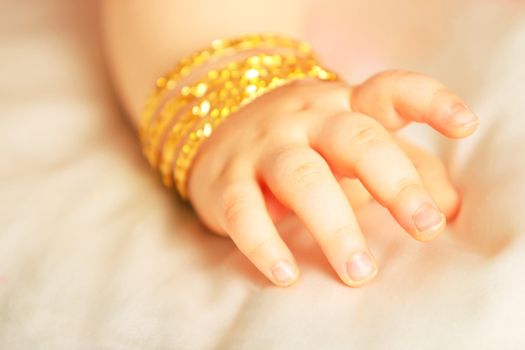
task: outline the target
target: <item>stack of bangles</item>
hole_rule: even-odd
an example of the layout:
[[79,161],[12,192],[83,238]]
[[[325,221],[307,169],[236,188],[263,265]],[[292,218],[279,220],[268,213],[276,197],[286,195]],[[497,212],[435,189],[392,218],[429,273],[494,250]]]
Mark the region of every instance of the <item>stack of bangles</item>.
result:
[[271,34],[259,34],[227,39],[214,40],[209,47],[198,51],[180,61],[171,72],[157,80],[155,90],[147,102],[141,117],[139,128],[139,136],[143,147],[143,151],[150,164],[160,175],[165,186],[175,187],[182,199],[187,200],[187,182],[190,169],[200,147],[216,128],[233,113],[259,96],[276,88],[297,80],[312,78],[323,80],[339,80],[337,74],[322,67],[308,43],[284,36]]

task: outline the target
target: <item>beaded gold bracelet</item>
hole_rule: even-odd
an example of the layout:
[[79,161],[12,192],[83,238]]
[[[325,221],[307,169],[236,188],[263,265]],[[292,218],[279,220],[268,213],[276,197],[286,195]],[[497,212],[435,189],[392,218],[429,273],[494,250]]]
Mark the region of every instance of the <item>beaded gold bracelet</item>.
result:
[[293,49],[306,56],[313,56],[315,55],[310,46],[307,42],[295,40],[286,36],[275,34],[250,34],[234,38],[220,39],[213,40],[209,47],[197,51],[188,57],[181,59],[172,71],[166,75],[157,79],[155,90],[146,103],[142,116],[139,131],[139,136],[142,142],[147,138],[146,132],[152,119],[155,115],[159,104],[164,98],[167,93],[175,89],[180,78],[187,76],[191,73],[191,71],[207,62],[211,59],[220,56],[224,56],[230,53],[236,53],[242,51],[247,51],[259,48],[286,48]]
[[[256,98],[278,87],[294,81],[309,78],[324,80],[338,80],[338,75],[322,67],[308,44],[281,36],[263,35],[248,35],[244,43],[242,38],[214,41],[208,53],[191,55],[194,59],[184,59],[179,62],[178,68],[158,80],[155,91],[146,104],[141,120],[139,132],[145,155],[151,164],[161,175],[164,185],[171,187],[175,186],[181,197],[187,201],[187,179],[192,164],[201,145],[228,116]],[[191,85],[183,86],[177,94],[171,98],[165,99],[170,90],[174,90],[179,78],[187,76],[193,68],[203,63],[214,55],[224,54],[228,47],[233,52],[260,47],[264,40],[267,48],[276,47],[294,48],[299,51],[290,54],[266,53],[258,53],[239,61],[230,61],[224,66],[208,70],[198,81]]]
[[[291,74],[295,72],[297,79],[302,75],[316,65],[316,61],[312,59],[307,59],[296,62],[294,55],[285,55],[275,54],[271,55],[259,54],[250,57],[240,62],[230,62],[225,69],[231,70],[230,78],[225,81],[218,78],[220,89],[208,89],[209,93],[205,93],[198,103],[194,104],[192,108],[179,118],[175,124],[169,129],[162,149],[159,168],[164,184],[169,187],[173,186],[171,172],[175,153],[181,149],[186,150],[197,138],[208,137],[212,132],[212,123],[236,111],[242,104],[246,104],[247,97],[254,96],[258,87],[270,89],[277,87],[280,81],[288,78],[292,78]],[[194,85],[214,86],[213,82],[204,80]],[[185,148],[179,146],[184,136],[188,138]]]
[[[246,69],[245,74],[252,74],[257,77],[238,84],[241,95],[240,101],[235,99],[230,100],[231,104],[227,104],[220,111],[216,117],[210,113],[206,115],[206,118],[199,118],[193,131],[187,135],[185,142],[179,149],[178,156],[175,161],[174,177],[177,190],[183,198],[187,199],[187,180],[190,168],[200,146],[212,133],[214,129],[233,113],[256,98],[278,87],[292,82],[292,81],[304,79],[309,77],[324,80],[334,80],[336,76],[317,65],[315,61],[311,61],[300,64],[294,63],[280,71],[277,65],[275,75],[268,74],[265,78],[260,72],[261,67],[254,67]],[[260,57],[262,62],[265,56],[262,55],[254,57]],[[228,102],[228,96],[223,100]]]

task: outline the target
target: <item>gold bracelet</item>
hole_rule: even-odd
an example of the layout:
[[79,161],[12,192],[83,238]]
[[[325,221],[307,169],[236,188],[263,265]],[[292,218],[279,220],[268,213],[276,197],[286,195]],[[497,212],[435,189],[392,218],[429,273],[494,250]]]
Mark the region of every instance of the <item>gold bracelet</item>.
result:
[[[277,86],[278,80],[287,78],[289,73],[294,68],[300,72],[309,70],[317,62],[312,59],[301,60],[299,66],[293,55],[284,56],[279,54],[268,55],[259,53],[240,62],[230,62],[225,69],[231,70],[231,74],[229,79],[225,81],[221,80],[219,85],[223,85],[218,89],[208,89],[209,92],[202,96],[199,103],[195,103],[193,107],[177,120],[168,132],[163,146],[159,164],[159,169],[164,183],[168,188],[173,186],[171,171],[172,171],[175,153],[180,150],[179,145],[184,137],[188,136],[190,141],[194,141],[198,137],[211,133],[210,122],[218,118],[223,118],[237,110],[241,102],[249,95],[253,93],[248,86],[257,80],[258,86],[272,88]],[[208,86],[216,86],[209,81],[202,80],[195,85],[204,84]],[[189,134],[188,133],[196,124],[198,128]],[[255,66],[260,66],[260,70],[256,70]],[[245,88],[249,88],[247,94]]]
[[[307,78],[316,78],[322,80],[337,80],[337,74],[328,71],[320,66],[314,61],[310,61],[305,64],[305,68],[299,65],[294,65],[295,69],[288,71],[284,70],[285,73],[277,74],[268,81],[263,79],[259,79],[260,74],[255,74],[257,77],[249,82],[241,91],[241,99],[239,103],[234,102],[232,106],[227,105],[221,110],[219,115],[215,118],[210,115],[204,120],[197,119],[198,123],[195,130],[188,134],[185,142],[179,149],[179,154],[175,161],[175,166],[174,175],[176,188],[182,198],[187,200],[187,180],[192,163],[202,143],[212,134],[213,130],[217,127],[235,111],[254,100],[254,99],[279,87],[297,80],[301,80]],[[261,66],[254,66],[246,72],[260,71]]]
[[[315,78],[322,80],[337,80],[339,76],[321,66],[308,43],[281,36],[271,35],[249,35],[233,39],[215,40],[207,50],[202,50],[179,62],[176,69],[165,76],[158,79],[156,89],[147,102],[141,119],[139,133],[145,155],[153,168],[159,172],[165,185],[169,187],[175,186],[180,196],[187,201],[187,178],[192,164],[202,143],[211,135],[212,131],[233,113],[256,98],[278,87],[296,80]],[[195,84],[183,86],[175,96],[166,99],[166,95],[175,88],[180,78],[188,75],[191,70],[207,61],[214,56],[223,55],[229,51],[234,53],[266,46],[270,48],[295,48],[298,52],[290,54],[264,53],[254,54],[240,61],[230,61],[223,67],[210,69]]]
[[143,112],[139,129],[139,136],[142,142],[147,138],[146,132],[151,122],[155,115],[159,103],[169,91],[174,90],[177,85],[178,80],[182,77],[188,76],[192,70],[207,62],[211,59],[218,56],[223,56],[231,52],[236,53],[242,51],[252,50],[258,48],[271,48],[273,47],[294,49],[306,56],[310,56],[314,57],[314,53],[308,43],[303,41],[298,41],[292,38],[281,35],[267,33],[269,34],[251,34],[234,38],[213,40],[209,47],[199,50],[188,57],[182,58],[172,71],[166,75],[157,79],[155,91],[147,101]]
[[152,167],[156,168],[158,164],[158,148],[163,135],[176,115],[182,108],[193,103],[199,98],[203,97],[206,92],[212,90],[218,86],[220,86],[225,82],[233,78],[238,78],[240,73],[235,68],[235,62],[231,61],[224,67],[214,68],[208,71],[205,77],[201,79],[193,85],[189,85],[183,86],[179,94],[172,98],[167,100],[163,107],[158,111],[159,116],[151,121],[150,125],[147,131],[149,142],[144,142],[144,154],[148,159]]

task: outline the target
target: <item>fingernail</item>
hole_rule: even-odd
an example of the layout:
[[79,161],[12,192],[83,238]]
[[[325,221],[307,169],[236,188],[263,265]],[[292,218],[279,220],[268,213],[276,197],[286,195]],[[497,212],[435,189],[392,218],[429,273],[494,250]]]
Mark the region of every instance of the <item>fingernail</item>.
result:
[[429,204],[423,204],[415,213],[413,217],[413,221],[417,231],[418,235],[422,238],[429,239],[436,235],[441,227],[445,224],[445,216],[437,209],[433,206]]
[[376,270],[375,266],[370,257],[367,253],[362,252],[358,252],[353,255],[350,261],[346,263],[347,272],[349,276],[352,280],[356,282],[363,281],[371,277],[375,274]]
[[294,269],[292,265],[287,261],[283,260],[274,265],[272,269],[272,273],[276,281],[281,285],[286,286],[290,284],[294,281],[296,274]]
[[470,128],[478,124],[479,120],[477,116],[465,107],[461,107],[456,110],[456,111],[452,113],[452,116],[454,124],[463,128]]

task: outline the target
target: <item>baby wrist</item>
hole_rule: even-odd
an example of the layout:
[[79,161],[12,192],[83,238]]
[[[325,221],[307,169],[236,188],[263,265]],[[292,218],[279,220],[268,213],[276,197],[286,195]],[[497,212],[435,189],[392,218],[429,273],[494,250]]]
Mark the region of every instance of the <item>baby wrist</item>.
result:
[[338,80],[337,74],[322,67],[308,43],[280,35],[265,34],[261,35],[248,35],[238,38],[214,40],[207,49],[197,51],[190,56],[179,61],[173,70],[157,80],[155,89],[145,106],[139,126],[139,135],[143,148],[143,152],[150,164],[160,175],[165,186],[174,187],[182,198],[187,200],[187,180],[191,166],[200,147],[213,131],[233,113],[259,96],[293,81],[311,78],[323,80]]

